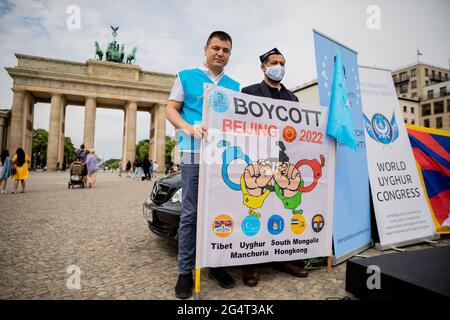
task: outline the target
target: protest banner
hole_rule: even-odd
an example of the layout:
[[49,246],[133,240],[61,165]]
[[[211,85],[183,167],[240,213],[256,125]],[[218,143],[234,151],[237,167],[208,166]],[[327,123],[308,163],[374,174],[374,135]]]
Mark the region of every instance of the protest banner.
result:
[[327,109],[317,106],[304,106],[297,102],[270,99],[234,92],[221,87],[206,85],[204,93],[203,124],[208,128],[207,141],[202,141],[200,165],[197,228],[196,268],[241,265],[302,259],[332,255],[333,199],[335,157],[334,141],[326,136],[327,120]]
[[332,97],[334,67],[336,57],[339,51],[342,58],[346,88],[348,92],[347,107],[351,109],[354,130],[356,138],[356,151],[338,142],[336,151],[335,186],[334,215],[333,246],[334,250],[333,265],[338,264],[372,246],[370,212],[370,196],[364,135],[362,120],[361,102],[359,90],[359,81],[357,55],[355,51],[323,34],[314,29],[314,40],[317,76],[319,91],[320,105],[330,108],[330,101]]
[[421,184],[418,172],[396,93],[390,70],[385,70],[367,67],[360,67],[360,81],[368,165],[371,190],[379,238],[376,248],[382,250],[416,243],[432,239],[434,235],[434,227],[424,191]]

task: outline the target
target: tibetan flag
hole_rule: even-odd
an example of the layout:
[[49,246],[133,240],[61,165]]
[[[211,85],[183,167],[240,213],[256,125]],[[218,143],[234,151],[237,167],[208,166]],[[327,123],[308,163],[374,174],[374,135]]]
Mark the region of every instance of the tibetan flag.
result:
[[333,79],[329,113],[327,133],[336,138],[336,140],[356,151],[357,148],[352,111],[347,91],[344,66],[343,64],[341,55],[339,49],[335,57]]
[[426,191],[429,202],[430,210],[432,213],[437,233],[450,233],[450,138],[450,132],[411,125],[407,125],[407,129],[412,149],[421,174],[422,183]]

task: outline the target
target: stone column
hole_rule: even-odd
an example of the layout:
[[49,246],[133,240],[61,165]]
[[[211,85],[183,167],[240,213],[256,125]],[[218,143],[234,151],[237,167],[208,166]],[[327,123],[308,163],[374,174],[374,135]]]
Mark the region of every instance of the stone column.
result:
[[33,119],[34,99],[32,95],[27,91],[24,96],[23,111],[21,131],[21,146],[27,155],[31,157],[32,147],[32,139]]
[[126,108],[126,121],[125,140],[126,150],[125,159],[126,163],[129,159],[132,164],[135,160],[136,148],[136,133],[137,111],[137,101],[128,101]]
[[165,105],[155,104],[151,111],[151,122],[149,150],[149,154],[152,160],[158,164],[158,172],[164,172],[165,168],[165,155],[166,133],[166,124],[165,109]]
[[58,150],[58,161],[62,167],[64,160],[64,152],[65,132],[65,119],[67,103],[66,99],[63,96],[61,103],[61,107],[62,109],[60,117],[59,141]]
[[95,128],[96,112],[96,99],[93,97],[86,97],[85,106],[85,111],[84,134],[84,143],[86,148],[89,149],[93,147],[94,147]]
[[8,147],[3,145],[6,139],[5,135],[6,129],[8,125],[7,122],[7,118],[0,115],[0,149],[2,150]]
[[23,108],[23,112],[21,130],[21,146],[24,150],[26,153],[26,149],[27,138],[26,140],[27,123],[29,111],[31,99],[31,96],[27,91],[24,96]]
[[47,155],[47,169],[50,171],[55,171],[58,160],[59,146],[60,139],[61,115],[63,107],[62,102],[63,102],[63,98],[61,94],[52,94],[51,101],[50,119],[49,126],[48,138]]
[[154,119],[153,121],[154,116],[153,109],[154,111],[154,107],[152,107],[152,109],[148,112],[150,113],[149,140],[149,153],[148,151],[149,156],[149,160],[151,160],[155,161],[155,155],[154,150],[155,150],[154,146],[155,142],[153,138],[155,133],[154,124]]
[[13,99],[13,103],[11,112],[11,116],[9,132],[8,143],[8,149],[12,157],[15,153],[18,147],[22,147],[23,124],[25,95],[25,91],[13,89],[14,94]]
[[25,151],[30,157],[31,159],[32,153],[32,136],[33,132],[34,114],[35,101],[34,97],[30,94],[30,97],[28,106],[28,110],[26,118],[27,118],[26,123],[26,141],[25,145],[26,147]]
[[122,163],[122,169],[125,170],[127,161],[128,161],[126,158],[126,132],[127,118],[126,105],[123,110],[124,112],[123,130],[122,143],[122,151],[121,155]]

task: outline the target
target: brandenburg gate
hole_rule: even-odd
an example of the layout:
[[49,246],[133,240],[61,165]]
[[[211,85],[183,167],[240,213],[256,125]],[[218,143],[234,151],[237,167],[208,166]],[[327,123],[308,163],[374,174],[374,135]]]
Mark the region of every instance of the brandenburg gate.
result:
[[66,106],[73,105],[84,107],[84,142],[87,148],[95,147],[95,125],[97,108],[123,109],[122,165],[135,160],[137,116],[137,111],[150,112],[149,157],[158,163],[160,169],[164,170],[166,125],[165,108],[175,76],[171,74],[144,71],[137,65],[91,59],[84,63],[46,58],[20,54],[16,54],[17,66],[5,69],[13,79],[13,100],[8,141],[8,148],[13,154],[18,147],[22,147],[31,156],[34,109],[36,103],[51,103],[47,156],[47,168],[55,171],[58,161],[61,165],[64,160],[64,139],[66,119]]

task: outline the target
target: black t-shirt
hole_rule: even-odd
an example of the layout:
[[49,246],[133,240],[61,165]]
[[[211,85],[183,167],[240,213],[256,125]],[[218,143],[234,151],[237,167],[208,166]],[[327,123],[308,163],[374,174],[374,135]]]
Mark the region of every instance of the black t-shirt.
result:
[[286,100],[289,101],[293,101],[288,91],[283,84],[281,84],[281,88],[280,90],[276,88],[271,87],[264,82],[264,86],[265,84],[269,90],[271,94],[271,98],[276,99]]
[[289,101],[294,101],[299,102],[298,98],[281,83],[281,89],[274,88],[270,87],[264,80],[262,82],[242,88],[242,92],[248,94],[256,96],[265,97],[275,99],[279,99]]

